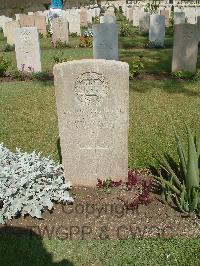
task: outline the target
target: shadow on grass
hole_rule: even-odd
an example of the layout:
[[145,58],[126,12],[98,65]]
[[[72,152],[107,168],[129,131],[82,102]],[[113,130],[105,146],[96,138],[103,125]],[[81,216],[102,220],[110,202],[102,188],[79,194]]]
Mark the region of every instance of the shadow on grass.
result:
[[30,229],[30,230],[26,229],[22,227],[18,227],[2,226],[0,229],[0,265],[3,266],[14,265],[12,266],[18,265],[23,266],[27,265],[32,266],[38,265],[51,266],[73,266],[74,264],[67,260],[63,260],[54,264],[53,260],[52,255],[44,248],[41,237]]
[[151,74],[151,73],[162,74],[171,73],[172,52],[172,50],[170,49],[134,49],[132,50],[120,50],[120,60],[123,61],[128,62],[128,63],[132,61],[135,56],[142,56],[142,60],[144,67],[144,72]]
[[200,90],[198,91],[196,91],[192,89],[190,89],[188,85],[197,83],[197,87],[199,83],[194,81],[195,82],[190,81],[186,81],[171,79],[173,80],[166,80],[162,81],[158,80],[157,81],[153,80],[145,80],[141,82],[139,81],[130,81],[130,90],[133,90],[142,93],[146,93],[154,89],[154,88],[158,88],[160,84],[160,90],[170,94],[178,94],[176,93],[183,94],[189,96],[194,96],[199,97],[200,95]]
[[57,148],[59,159],[60,164],[62,164],[62,155],[61,150],[60,137],[57,139]]

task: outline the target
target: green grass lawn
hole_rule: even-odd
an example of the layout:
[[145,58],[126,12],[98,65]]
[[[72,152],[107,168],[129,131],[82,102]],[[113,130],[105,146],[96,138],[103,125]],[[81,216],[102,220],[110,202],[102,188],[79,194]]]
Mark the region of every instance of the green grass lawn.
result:
[[[156,162],[153,156],[153,151],[152,146],[161,151],[169,153],[173,155],[176,150],[174,145],[173,132],[170,123],[170,118],[172,118],[176,127],[182,137],[184,134],[183,127],[185,121],[195,130],[200,129],[199,109],[200,111],[200,82],[160,81],[138,81],[134,80],[130,84],[129,125],[129,166],[135,168],[148,167],[150,164],[156,166]],[[46,155],[52,154],[54,159],[58,160],[57,142],[58,138],[58,132],[54,90],[54,86],[50,83],[34,82],[5,82],[0,85],[0,103],[2,110],[0,115],[1,127],[0,132],[1,142],[4,142],[6,146],[12,149],[19,147],[26,151],[31,151],[35,149],[42,152]]]
[[[0,265],[133,265],[200,265],[199,248],[199,239],[192,239],[188,240],[175,238],[170,240],[159,239],[118,241],[63,241],[56,239],[49,240],[17,238],[0,237]],[[169,153],[176,159],[175,154],[176,150],[170,121],[173,120],[178,132],[184,139],[185,133],[183,129],[185,121],[194,131],[200,130],[200,81],[158,80],[132,80],[130,84],[129,119],[129,166],[135,168],[145,168],[151,166],[159,166],[154,158],[154,153],[152,146],[164,153]],[[39,150],[47,156],[51,154],[55,160],[59,160],[57,147],[58,133],[57,119],[55,103],[54,87],[52,82],[17,82],[0,82],[0,104],[1,108],[0,119],[1,124],[0,131],[0,142],[4,142],[7,147],[13,150],[18,147],[25,151]],[[143,55],[144,68],[143,72],[156,74],[165,73],[169,74],[171,70],[172,38],[167,35],[167,49],[146,49],[147,37],[135,36],[120,38],[120,57],[122,61],[130,62],[135,55]],[[54,64],[54,56],[60,51],[51,47],[50,39],[41,39],[41,57],[43,70],[51,72]],[[64,56],[70,59],[92,58],[92,48],[63,48]],[[8,71],[12,73],[16,70],[15,52],[1,52],[11,63]],[[4,48],[6,43],[0,33],[0,51]],[[69,40],[72,45],[77,46],[78,38]],[[58,264],[53,264],[52,260],[57,263],[63,261]],[[200,68],[200,59],[197,66]]]
[[[172,129],[170,123],[172,118],[181,136],[184,136],[183,125],[185,121],[194,130],[200,129],[200,122],[199,117],[200,111],[200,81],[194,82],[190,81],[168,80],[135,80],[130,82],[130,93],[129,116],[130,120],[129,129],[129,167],[140,168],[149,167],[150,165],[157,166],[157,163],[153,156],[153,151],[152,146],[164,153],[168,153],[175,157],[175,149]],[[58,134],[57,120],[55,102],[54,87],[52,82],[28,82],[4,82],[0,84],[1,119],[0,141],[13,150],[17,147],[30,152],[34,149],[41,151],[46,155],[51,154],[54,159],[58,160],[57,144]],[[136,35],[136,33],[131,37],[119,37],[120,59],[129,63],[135,55],[143,55],[144,68],[143,72],[160,74],[161,73],[170,73],[172,48],[160,49],[145,49],[144,47],[148,40],[148,37]],[[42,71],[52,72],[53,65],[55,65],[54,56],[61,52],[59,49],[54,49],[49,38],[40,38],[41,50]],[[70,59],[92,58],[92,48],[78,48],[79,37],[70,38],[70,46],[76,48],[63,48],[63,57]],[[8,72],[16,72],[16,67],[15,52],[2,52],[2,55],[11,62]],[[2,34],[0,36],[0,49],[2,51],[6,44]],[[168,42],[172,42],[172,38],[167,36]]]
[[199,247],[200,243],[200,239],[181,239],[177,238],[171,239],[154,239],[144,240],[137,239],[122,241],[118,240],[112,241],[105,240],[93,241],[73,241],[53,239],[46,239],[42,240],[37,237],[0,237],[0,248],[1,252],[0,261],[0,265],[5,266],[11,265],[16,266],[36,265],[47,266],[51,265],[86,266],[93,265],[97,266],[114,265],[122,266],[131,265],[153,265],[165,266],[172,265],[183,266],[187,265],[196,266],[200,265]]

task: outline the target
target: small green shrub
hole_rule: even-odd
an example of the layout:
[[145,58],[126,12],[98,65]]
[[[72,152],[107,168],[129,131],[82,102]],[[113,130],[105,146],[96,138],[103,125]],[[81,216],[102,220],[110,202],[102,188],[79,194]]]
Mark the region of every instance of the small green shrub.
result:
[[127,37],[131,35],[132,33],[132,28],[130,24],[128,23],[130,22],[124,22],[124,21],[120,23],[119,31],[119,35],[122,37]]
[[69,61],[71,58],[70,56],[70,59],[69,59],[64,56],[64,53],[61,49],[53,58],[54,62],[57,63],[61,63]]
[[100,23],[100,19],[99,16],[94,17],[92,18],[93,24],[99,24]]
[[73,37],[71,38],[76,37],[78,36],[77,33],[73,32],[71,34],[70,32],[70,37]]
[[51,73],[45,72],[37,72],[32,74],[32,78],[39,81],[48,81],[52,79],[51,75],[49,74]]
[[180,71],[173,72],[172,75],[173,76],[180,79],[186,80],[190,80],[195,81],[199,79],[199,74],[198,72],[192,73],[194,72],[184,71],[180,70]]
[[175,27],[172,26],[168,27],[164,30],[166,30],[166,35],[171,36],[172,37],[174,32],[174,28]]
[[44,37],[44,36],[40,31],[39,33],[39,39],[45,38]]
[[140,74],[143,69],[144,69],[144,65],[142,61],[142,56],[138,56],[140,57],[134,57],[132,61],[131,62],[130,64],[129,62],[129,78],[130,80],[135,79],[133,78]]
[[164,45],[161,43],[157,41],[151,42],[150,40],[145,46],[145,47],[150,49],[157,48],[157,49],[160,48],[164,48]]
[[3,52],[10,52],[15,50],[15,45],[6,44],[4,48],[3,47]]
[[5,74],[9,66],[9,62],[5,59],[4,60],[3,56],[0,56],[0,77],[3,77]]
[[144,9],[144,11],[149,13],[152,14],[156,14],[158,10],[159,6],[159,4],[153,3],[147,3]]
[[70,48],[72,47],[68,44],[68,43],[60,41],[57,41],[55,44],[55,48],[59,49]]

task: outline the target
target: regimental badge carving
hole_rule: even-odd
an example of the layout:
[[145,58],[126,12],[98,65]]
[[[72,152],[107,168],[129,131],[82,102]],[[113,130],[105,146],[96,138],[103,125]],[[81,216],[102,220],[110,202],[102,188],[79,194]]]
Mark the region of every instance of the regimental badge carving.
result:
[[82,105],[86,105],[101,104],[108,94],[108,84],[103,75],[95,72],[86,72],[82,74],[81,74],[75,82],[75,87],[76,101]]
[[32,42],[31,41],[31,32],[26,29],[23,29],[21,32],[21,36],[20,36],[23,41],[23,42],[28,43]]

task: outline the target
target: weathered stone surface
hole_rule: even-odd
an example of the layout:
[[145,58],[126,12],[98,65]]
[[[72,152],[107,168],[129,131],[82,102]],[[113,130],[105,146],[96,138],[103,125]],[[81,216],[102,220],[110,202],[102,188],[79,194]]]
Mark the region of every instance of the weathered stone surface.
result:
[[46,26],[46,20],[45,16],[33,15],[20,15],[20,26],[23,27],[35,27],[39,30],[37,31],[42,34],[42,35],[46,37],[47,33]]
[[80,26],[83,27],[87,27],[88,24],[87,19],[87,9],[83,8],[81,8],[80,11]]
[[12,18],[11,18],[4,16],[0,16],[0,28],[4,29],[3,30],[4,37],[8,37],[7,36],[5,25],[6,23],[12,21]]
[[105,15],[114,16],[115,16],[114,9],[114,8],[110,6],[111,7],[108,7],[105,13]]
[[158,46],[164,47],[165,31],[165,17],[160,15],[151,15],[150,18],[150,22],[149,37],[149,41],[154,44]]
[[101,16],[100,19],[100,23],[114,23],[115,25],[116,21],[116,17],[115,16],[105,15],[106,16]]
[[95,17],[100,15],[100,9],[101,8],[97,7],[95,9],[94,7],[95,13]]
[[192,24],[196,24],[196,8],[194,7],[188,7],[184,9],[185,14],[187,21],[187,23]]
[[185,23],[185,13],[183,12],[175,12],[174,15],[174,25],[182,24]]
[[52,26],[53,30],[52,41],[55,47],[56,42],[68,43],[69,39],[69,28],[67,19],[64,17],[65,18],[60,17],[62,18],[54,18],[52,23],[53,27]]
[[92,11],[91,10],[87,10],[87,22],[88,24],[92,24]]
[[101,23],[94,26],[93,27],[93,59],[97,59],[118,60],[119,56],[118,55],[118,29],[116,24],[110,23]]
[[69,32],[72,33],[77,33],[77,35],[81,35],[80,20],[80,13],[76,11],[75,12],[71,12],[66,15],[67,21],[68,19],[69,27]]
[[22,14],[21,16],[20,14],[20,21],[19,19],[20,23],[20,26],[23,27],[34,27],[35,25],[35,16],[33,15],[26,15]]
[[127,11],[127,20],[131,22],[133,21],[133,8],[128,8]]
[[198,51],[198,46],[199,38],[198,29],[197,25],[187,24],[178,24],[180,25],[175,25],[174,34],[173,58],[172,63],[172,72],[180,71],[180,70],[184,71],[195,72],[196,70],[197,59]]
[[139,14],[139,31],[141,34],[145,34],[149,33],[150,21],[150,14],[146,12],[142,12],[142,10]]
[[41,15],[36,15],[35,18],[34,22],[34,26],[37,27],[37,28],[40,34],[41,33],[45,38],[47,35],[46,24],[46,20],[45,16]]
[[15,14],[16,21],[19,21],[20,20],[20,16],[23,14]]
[[138,25],[139,27],[139,16],[140,10],[133,10],[133,26],[137,27]]
[[11,22],[7,22],[5,25],[7,38],[7,43],[11,45],[14,45],[15,43],[15,29],[20,28],[20,25],[18,21],[9,21]]
[[59,128],[62,157],[62,162],[64,166],[65,178],[72,181],[73,185],[90,186],[95,186],[97,182],[97,178],[104,179],[110,178],[113,180],[127,180],[128,160],[128,114],[129,76],[128,64],[116,61],[96,60],[88,60],[73,61],[56,65],[53,71],[56,90],[56,98]]
[[165,26],[168,27],[169,27],[169,19],[170,15],[169,10],[162,10],[160,11],[160,15],[161,15],[165,17]]
[[17,66],[18,70],[28,72],[40,72],[41,70],[40,51],[38,33],[37,28],[33,27],[34,28],[28,27],[23,27],[25,28],[20,28],[15,30],[15,47]]

